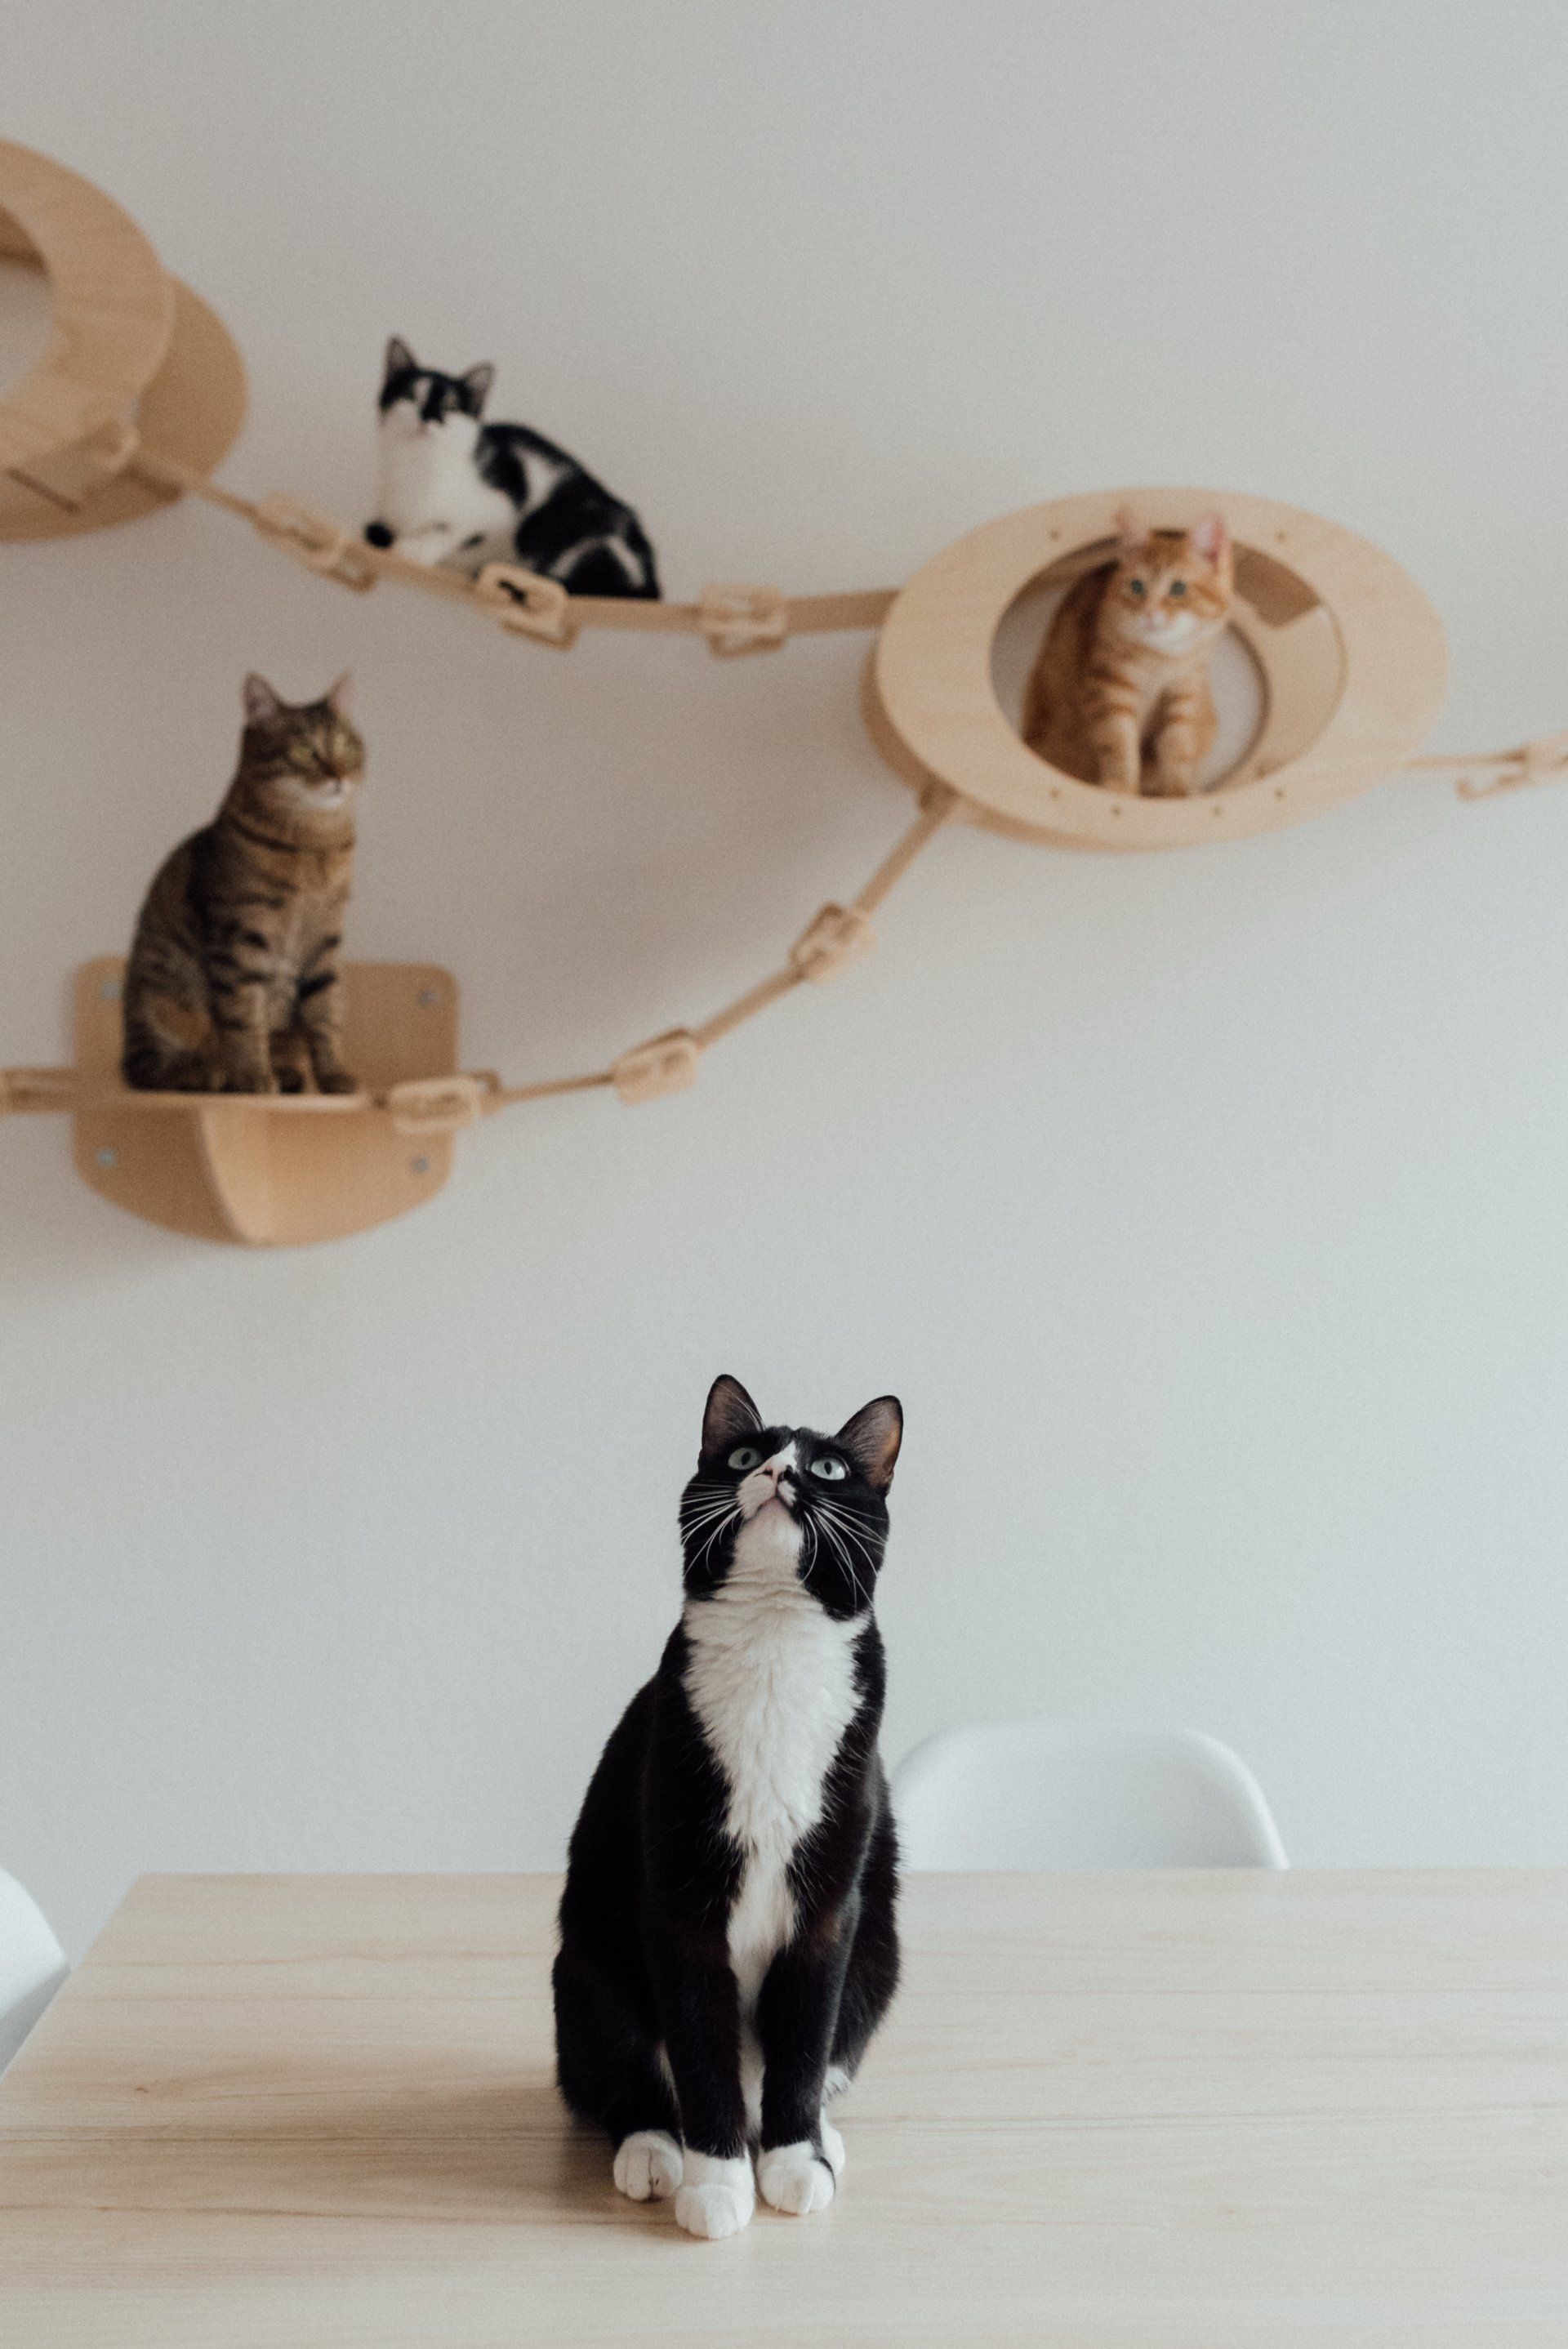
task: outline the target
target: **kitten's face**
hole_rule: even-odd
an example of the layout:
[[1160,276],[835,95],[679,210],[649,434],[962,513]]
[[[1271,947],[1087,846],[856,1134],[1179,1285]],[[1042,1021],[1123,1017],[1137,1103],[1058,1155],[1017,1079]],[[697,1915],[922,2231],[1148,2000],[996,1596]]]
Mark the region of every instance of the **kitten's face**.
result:
[[474,441],[495,370],[489,364],[476,367],[458,378],[419,366],[407,345],[394,336],[387,346],[379,406],[381,429],[392,439],[413,441],[436,438],[455,439],[469,446]]
[[1207,515],[1186,533],[1140,533],[1124,525],[1118,561],[1108,587],[1103,613],[1117,636],[1126,645],[1171,657],[1194,653],[1218,636],[1227,623],[1233,600],[1232,547],[1226,525],[1219,515]]
[[303,705],[286,705],[264,680],[253,675],[245,681],[243,761],[253,783],[293,811],[328,816],[350,810],[364,778],[365,743],[346,716],[348,679],[342,677],[322,699]]
[[894,1397],[880,1398],[859,1412],[833,1436],[806,1428],[762,1425],[754,1403],[735,1380],[721,1377],[709,1395],[697,1470],[683,1494],[680,1513],[686,1591],[693,1597],[709,1596],[727,1582],[791,1576],[832,1616],[845,1620],[870,1607],[882,1558],[889,1522],[885,1500],[902,1438],[902,1411]]

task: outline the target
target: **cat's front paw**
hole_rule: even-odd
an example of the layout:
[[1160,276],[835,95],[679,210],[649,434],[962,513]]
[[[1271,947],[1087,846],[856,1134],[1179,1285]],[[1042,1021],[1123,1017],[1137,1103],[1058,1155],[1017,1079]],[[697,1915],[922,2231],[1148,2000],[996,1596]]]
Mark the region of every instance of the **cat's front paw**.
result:
[[624,2139],[614,2157],[614,2183],[619,2191],[634,2201],[667,2199],[680,2189],[684,2172],[682,2149],[675,2139],[663,2131],[636,2131]]
[[[789,2215],[809,2215],[827,2207],[833,2198],[836,2183],[834,2169],[808,2140],[766,2150],[758,2162],[758,2186],[765,2200],[775,2209]],[[840,2167],[842,2161],[841,2138],[839,2143]]]
[[729,2158],[705,2155],[687,2148],[684,2156],[683,2180],[676,2196],[675,2211],[677,2222],[689,2235],[715,2240],[739,2232],[750,2222],[755,2206],[755,2188],[749,2158]]
[[280,1090],[279,1081],[270,1068],[251,1070],[227,1071],[222,1073],[217,1090],[229,1094],[261,1095],[276,1095]]
[[316,1081],[319,1092],[324,1094],[345,1095],[356,1092],[358,1089],[358,1081],[353,1074],[342,1068],[317,1072]]

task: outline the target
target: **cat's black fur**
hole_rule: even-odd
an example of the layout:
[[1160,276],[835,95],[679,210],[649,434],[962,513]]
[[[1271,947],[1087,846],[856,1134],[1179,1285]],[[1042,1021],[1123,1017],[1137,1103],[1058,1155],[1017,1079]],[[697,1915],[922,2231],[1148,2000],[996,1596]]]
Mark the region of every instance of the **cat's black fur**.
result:
[[[794,1439],[802,1468],[784,1503],[803,1530],[798,1578],[830,1619],[863,1623],[853,1645],[854,1710],[827,1772],[818,1822],[794,1847],[788,1867],[795,1930],[763,1975],[753,2023],[763,2062],[760,2149],[810,2141],[821,2156],[820,2122],[830,2065],[851,2075],[897,1985],[896,1840],[877,1742],[885,1687],[883,1649],[870,1603],[889,1525],[884,1498],[903,1425],[892,1398],[868,1406],[834,1436],[761,1426],[746,1390],[726,1377],[709,1393],[698,1466],[680,1505],[686,1613],[670,1638],[655,1678],[636,1694],[603,1750],[572,1839],[554,1984],[560,2088],[570,2107],[619,2143],[635,2131],[658,2130],[707,2155],[740,2156],[748,2141],[741,2075],[742,2018],[727,1933],[748,1856],[726,1829],[730,1787],[690,1699],[687,1617],[720,1592],[730,1571],[738,1526],[720,1514],[749,1474],[728,1464],[738,1442],[768,1461]],[[841,1483],[818,1487],[804,1464],[826,1452],[848,1469]],[[857,1531],[835,1543],[821,1506],[830,1498]]]
[[[652,600],[661,597],[655,554],[634,510],[603,486],[571,454],[527,426],[493,421],[480,425],[472,460],[481,481],[511,501],[518,514],[511,543],[519,564],[578,595]],[[413,398],[423,419],[436,425],[456,409],[479,420],[495,373],[487,363],[456,378],[419,366],[407,346],[395,336],[389,344],[378,407],[383,413],[398,399]],[[531,508],[529,481],[522,457],[530,452],[564,470],[545,498]],[[390,548],[396,536],[384,519],[366,523],[363,536],[372,544]],[[606,540],[625,551],[625,564],[608,549]]]

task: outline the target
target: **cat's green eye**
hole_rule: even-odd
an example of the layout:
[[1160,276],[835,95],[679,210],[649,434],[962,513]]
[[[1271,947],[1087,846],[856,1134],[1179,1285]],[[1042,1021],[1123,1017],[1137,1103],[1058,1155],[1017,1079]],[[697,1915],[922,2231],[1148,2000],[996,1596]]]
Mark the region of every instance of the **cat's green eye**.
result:
[[848,1472],[843,1463],[831,1455],[825,1454],[817,1456],[810,1464],[810,1474],[823,1481],[841,1481],[846,1479]]
[[732,1452],[728,1456],[727,1464],[730,1469],[738,1472],[748,1471],[760,1464],[762,1454],[755,1446],[742,1445]]
[[1184,596],[1187,591],[1185,582],[1179,579],[1171,584],[1169,590],[1170,595],[1173,597]]
[[1142,598],[1147,592],[1145,584],[1142,580],[1135,578],[1129,583],[1129,591],[1134,597]]

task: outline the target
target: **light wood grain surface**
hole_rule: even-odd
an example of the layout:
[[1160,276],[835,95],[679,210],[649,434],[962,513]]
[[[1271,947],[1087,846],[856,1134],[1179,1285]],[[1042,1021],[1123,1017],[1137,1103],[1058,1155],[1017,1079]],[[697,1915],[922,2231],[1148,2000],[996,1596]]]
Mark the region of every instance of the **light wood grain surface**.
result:
[[761,2211],[747,2234],[715,2245],[681,2236],[667,2206],[632,2207],[612,2192],[606,2149],[566,2123],[552,2088],[548,1977],[556,1880],[543,1878],[152,1878],[139,1883],[0,2087],[0,2342],[23,2349],[508,2349],[522,2344],[1072,2344],[1072,2349],[1470,2349],[1568,2343],[1568,1873],[1194,1873],[913,1878],[906,1889],[907,1986],[841,2113],[850,2166],[834,2208],[806,2221]]

